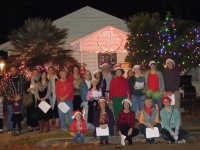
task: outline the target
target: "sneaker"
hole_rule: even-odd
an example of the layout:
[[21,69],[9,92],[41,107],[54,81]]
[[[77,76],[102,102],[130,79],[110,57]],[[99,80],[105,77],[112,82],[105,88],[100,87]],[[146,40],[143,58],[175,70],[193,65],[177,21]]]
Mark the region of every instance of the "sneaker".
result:
[[187,143],[186,142],[183,138],[182,141],[183,143]]
[[169,145],[171,142],[172,141],[168,141]]
[[67,132],[69,130],[65,129],[61,129],[60,132]]

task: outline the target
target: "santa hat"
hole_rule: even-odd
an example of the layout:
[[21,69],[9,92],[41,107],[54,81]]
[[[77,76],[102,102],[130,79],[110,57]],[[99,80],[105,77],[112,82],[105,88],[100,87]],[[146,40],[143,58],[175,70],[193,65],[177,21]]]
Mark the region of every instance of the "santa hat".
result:
[[98,80],[96,78],[92,78],[91,82],[96,81],[98,84]]
[[95,69],[97,70],[93,71],[93,75],[94,75],[99,72],[101,72],[101,69]]
[[76,114],[78,114],[82,115],[82,113],[78,110],[74,111],[72,113],[72,119],[75,119]]
[[151,66],[151,64],[155,64],[156,65],[155,61],[153,60],[149,62],[149,66]]
[[166,100],[170,101],[168,102],[171,103],[171,99],[168,97],[166,96],[162,98],[162,104],[164,104],[164,101]]
[[168,61],[172,63],[174,67],[175,65],[175,64],[174,60],[170,59],[167,59],[166,61],[166,65],[165,63],[164,68],[167,68],[167,63]]
[[119,69],[123,70],[123,69],[120,64],[115,64],[113,67],[114,71],[118,70]]
[[124,102],[128,102],[130,106],[132,106],[132,102],[128,99],[124,99],[122,102],[122,106]]
[[98,102],[99,103],[101,101],[107,102],[105,97],[101,97]]
[[109,64],[106,62],[101,62],[100,67],[102,68],[107,65],[109,68]]
[[139,68],[140,70],[140,65],[134,65],[133,69]]

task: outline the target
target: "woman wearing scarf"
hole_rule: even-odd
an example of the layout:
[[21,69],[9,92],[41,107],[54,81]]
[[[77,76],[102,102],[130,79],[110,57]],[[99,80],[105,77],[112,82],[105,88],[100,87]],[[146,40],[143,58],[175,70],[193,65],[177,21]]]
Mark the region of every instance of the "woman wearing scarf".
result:
[[140,114],[139,123],[140,121],[139,129],[142,134],[143,134],[146,139],[146,143],[148,144],[155,143],[154,138],[148,139],[150,138],[146,138],[146,128],[150,128],[157,127],[160,132],[161,128],[161,124],[159,122],[159,110],[152,106],[152,100],[150,98],[146,98],[145,101],[145,105]]
[[38,70],[37,69],[33,69],[32,74],[32,78],[31,76],[30,80],[26,81],[24,88],[24,90],[26,93],[27,94],[31,92],[32,93],[32,97],[33,103],[29,106],[27,106],[27,121],[28,131],[32,132],[33,131],[33,127],[36,127],[36,130],[39,130],[38,123],[38,115],[37,111],[36,100],[34,94],[34,93],[36,89],[35,87],[40,77],[40,74]]
[[[52,91],[51,96],[52,102],[51,100],[52,114],[50,121],[49,119],[50,127],[51,128],[58,128],[61,126],[59,125],[60,123],[58,111],[57,101],[56,98],[55,87],[57,79],[58,79],[56,75],[55,74],[55,70],[52,66],[48,68],[48,73],[47,78],[51,81],[52,85]],[[55,124],[53,127],[52,121],[54,116],[55,120]]]

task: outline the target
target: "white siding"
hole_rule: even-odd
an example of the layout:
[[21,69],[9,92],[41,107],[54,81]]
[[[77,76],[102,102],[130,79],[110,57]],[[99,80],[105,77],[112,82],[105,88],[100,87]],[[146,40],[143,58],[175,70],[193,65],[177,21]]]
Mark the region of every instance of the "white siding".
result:
[[127,52],[118,52],[117,55],[117,63],[125,63],[125,59],[127,54]]
[[74,57],[80,64],[81,62],[81,53],[79,51],[76,51],[72,52],[72,57]]
[[96,69],[96,65],[97,61],[96,62],[97,57],[96,59],[96,53],[94,52],[84,52],[83,55],[83,63],[87,64],[86,65],[85,69],[86,67],[86,69],[91,71],[92,72]]

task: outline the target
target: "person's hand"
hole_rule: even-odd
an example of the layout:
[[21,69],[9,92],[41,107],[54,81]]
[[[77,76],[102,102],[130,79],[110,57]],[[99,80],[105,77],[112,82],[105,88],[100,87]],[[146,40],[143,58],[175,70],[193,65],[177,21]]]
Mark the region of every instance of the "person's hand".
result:
[[171,92],[167,92],[167,95],[171,96],[173,93]]
[[40,97],[41,101],[45,101],[45,98],[41,98]]
[[144,85],[140,88],[143,89],[144,89]]
[[132,134],[132,130],[134,129],[130,128],[128,132],[128,136],[130,136]]
[[7,96],[7,100],[10,101],[11,99],[11,97],[9,96]]
[[135,89],[137,89],[137,86],[134,86]]
[[106,124],[102,124],[104,125],[100,125],[100,126],[102,129],[106,129],[108,125]]
[[65,97],[60,97],[60,101],[63,102],[65,101]]
[[110,105],[114,106],[113,105],[113,101],[110,101]]

